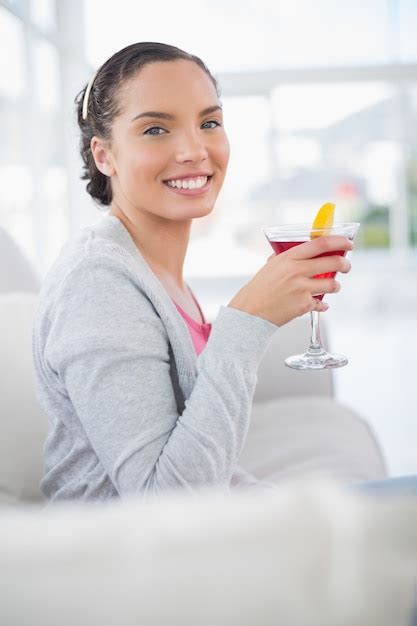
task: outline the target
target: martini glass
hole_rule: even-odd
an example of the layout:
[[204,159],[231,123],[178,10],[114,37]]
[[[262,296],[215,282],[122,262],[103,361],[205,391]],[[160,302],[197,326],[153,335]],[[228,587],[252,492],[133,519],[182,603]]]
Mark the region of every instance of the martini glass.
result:
[[[291,224],[263,227],[263,231],[275,253],[279,254],[308,241],[317,236],[336,235],[343,236],[353,241],[359,227],[359,223],[339,223],[330,228],[323,228],[313,229],[309,224]],[[348,360],[346,356],[339,354],[331,354],[323,349],[320,338],[319,317],[319,312],[311,311],[311,334],[310,345],[306,353],[290,356],[285,359],[285,363],[288,367],[299,370],[309,369],[316,370],[347,366]],[[328,252],[318,255],[319,257],[336,255],[345,256],[347,251],[340,250]],[[313,278],[335,278],[336,271],[317,275]],[[315,294],[314,297],[319,300],[323,300],[324,294]]]

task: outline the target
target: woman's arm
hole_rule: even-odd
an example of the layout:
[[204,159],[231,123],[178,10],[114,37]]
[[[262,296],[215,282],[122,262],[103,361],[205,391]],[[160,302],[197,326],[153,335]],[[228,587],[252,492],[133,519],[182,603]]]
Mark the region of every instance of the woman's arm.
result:
[[182,488],[190,490],[208,484],[228,486],[237,464],[247,433],[258,364],[276,327],[273,323],[235,309],[222,307],[205,350],[198,360],[198,372],[192,392],[181,415],[178,414],[170,373],[169,343],[165,328],[149,299],[141,292],[132,275],[119,263],[105,256],[86,256],[66,280],[51,312],[51,324],[46,345],[45,358],[64,391],[68,394],[87,437],[120,495],[139,492],[158,493],[166,489]]

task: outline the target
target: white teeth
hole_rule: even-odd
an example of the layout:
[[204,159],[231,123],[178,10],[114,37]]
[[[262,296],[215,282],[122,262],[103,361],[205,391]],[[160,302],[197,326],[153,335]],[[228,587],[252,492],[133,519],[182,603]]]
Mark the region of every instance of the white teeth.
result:
[[180,180],[181,179],[167,181],[168,186],[181,189],[198,189],[202,187],[207,183],[208,177],[204,176],[205,177],[199,177],[190,179]]

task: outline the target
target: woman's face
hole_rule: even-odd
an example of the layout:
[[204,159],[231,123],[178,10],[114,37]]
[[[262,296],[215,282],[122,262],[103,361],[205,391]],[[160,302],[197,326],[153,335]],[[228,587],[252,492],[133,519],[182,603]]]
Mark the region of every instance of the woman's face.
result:
[[114,203],[133,220],[138,211],[173,220],[186,220],[204,216],[211,212],[224,180],[229,156],[229,144],[223,126],[222,112],[216,91],[208,75],[195,63],[185,60],[155,62],[144,67],[131,79],[126,82],[120,93],[121,114],[114,120],[111,143],[107,155],[112,183]]

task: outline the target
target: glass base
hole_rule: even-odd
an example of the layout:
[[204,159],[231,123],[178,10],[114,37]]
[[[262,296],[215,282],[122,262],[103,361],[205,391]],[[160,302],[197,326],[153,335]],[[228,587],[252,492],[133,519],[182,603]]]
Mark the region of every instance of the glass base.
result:
[[292,356],[285,359],[285,365],[293,369],[302,370],[306,369],[317,370],[331,368],[336,368],[345,366],[348,364],[348,360],[346,356],[339,354],[331,354],[323,350],[317,353],[309,352]]

